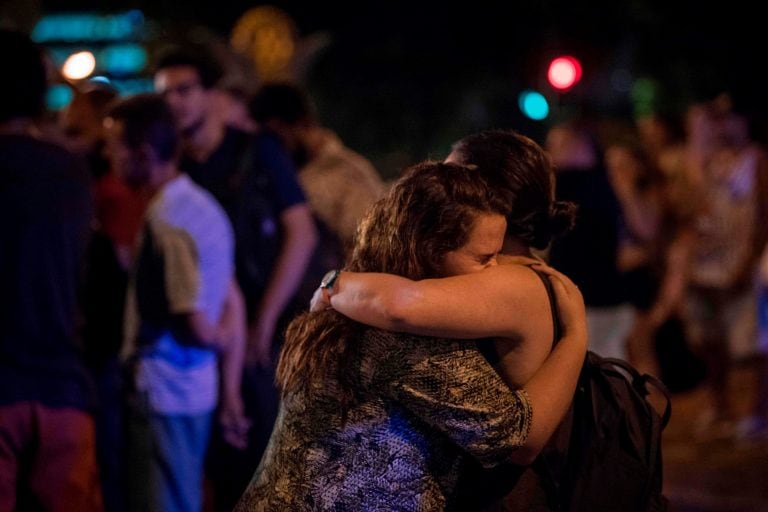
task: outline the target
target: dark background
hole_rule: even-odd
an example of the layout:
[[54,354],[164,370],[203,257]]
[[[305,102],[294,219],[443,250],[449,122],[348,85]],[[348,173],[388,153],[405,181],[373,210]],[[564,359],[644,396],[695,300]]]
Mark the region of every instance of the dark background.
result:
[[[651,80],[658,86],[653,108],[681,113],[690,102],[706,99],[726,90],[732,94],[736,107],[753,117],[761,135],[766,106],[763,65],[768,31],[753,5],[741,0],[709,5],[691,2],[638,0],[579,2],[545,0],[533,2],[462,2],[454,5],[396,1],[355,3],[278,1],[270,3],[294,17],[301,38],[323,33],[330,42],[315,56],[301,79],[315,98],[322,120],[340,133],[347,144],[374,159],[383,174],[391,176],[400,166],[429,157],[442,158],[453,140],[475,130],[493,127],[513,127],[541,140],[548,126],[569,114],[631,120],[636,111],[631,92],[638,79]],[[2,13],[31,26],[41,13],[81,10],[109,12],[139,7],[156,25],[154,36],[161,40],[201,27],[226,39],[235,21],[246,10],[259,4],[245,1],[163,0],[97,2],[90,0],[6,0]],[[582,81],[568,93],[556,94],[546,84],[545,73],[547,61],[561,52],[580,57],[585,72]],[[518,93],[531,87],[544,93],[552,104],[552,114],[542,122],[526,120],[517,106]]]

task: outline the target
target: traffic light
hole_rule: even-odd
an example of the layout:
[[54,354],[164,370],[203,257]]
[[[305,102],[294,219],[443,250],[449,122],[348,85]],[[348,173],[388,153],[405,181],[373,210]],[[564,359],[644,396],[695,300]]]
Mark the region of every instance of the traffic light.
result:
[[550,85],[559,91],[566,91],[575,85],[582,78],[582,68],[579,60],[571,56],[558,56],[550,62],[547,73],[547,77]]
[[519,107],[525,116],[533,120],[539,121],[545,119],[549,113],[549,105],[545,97],[539,92],[531,90],[525,90],[519,95],[518,99]]

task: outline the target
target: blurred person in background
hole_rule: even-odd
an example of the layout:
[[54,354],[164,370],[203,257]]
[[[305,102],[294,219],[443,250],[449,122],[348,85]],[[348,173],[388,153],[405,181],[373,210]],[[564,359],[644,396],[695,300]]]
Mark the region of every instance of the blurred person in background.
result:
[[118,98],[117,91],[105,84],[92,82],[75,88],[73,100],[60,114],[59,123],[64,133],[69,149],[78,154],[85,156],[89,163],[94,185],[96,234],[107,239],[111,242],[119,264],[124,270],[130,267],[132,248],[141,223],[141,219],[148,199],[125,185],[110,168],[109,162],[104,152],[104,143],[103,122],[107,108]]
[[92,81],[81,85],[72,86],[73,92],[73,99],[59,114],[58,123],[64,135],[68,149],[77,154],[85,156],[89,162],[92,175],[96,178],[101,177],[109,171],[109,162],[103,154],[104,145],[103,126],[103,119],[106,108],[118,95],[116,90],[105,84],[99,84]]
[[103,509],[95,447],[95,429],[92,414],[95,403],[93,384],[83,362],[76,326],[78,311],[77,296],[91,215],[91,200],[88,171],[84,162],[63,148],[42,138],[34,122],[43,112],[47,81],[41,51],[24,35],[0,29],[0,42],[6,65],[14,72],[5,74],[0,82],[0,203],[3,239],[0,245],[0,414],[0,510],[99,511]]
[[244,347],[245,312],[234,275],[234,238],[226,214],[214,198],[177,169],[180,143],[171,111],[159,95],[143,94],[122,100],[111,107],[105,122],[110,162],[122,180],[135,189],[144,191],[151,200],[145,214],[130,283],[125,318],[125,340],[123,352],[131,379],[131,421],[129,459],[129,508],[138,510],[191,511],[201,509],[204,462],[217,405],[218,419],[226,440],[239,448],[245,447],[247,426],[240,392]]
[[86,363],[96,382],[99,402],[96,412],[96,428],[97,450],[105,507],[108,512],[124,510],[125,497],[122,468],[124,443],[123,418],[124,399],[121,367],[119,357],[123,336],[123,318],[128,279],[128,271],[131,265],[134,245],[148,200],[147,194],[129,187],[116,176],[105,153],[104,119],[109,106],[117,97],[117,91],[105,84],[90,82],[74,86],[74,100],[60,113],[59,122],[69,148],[74,152],[85,157],[90,167],[95,208],[86,260],[83,291],[84,336]]
[[746,417],[740,421],[737,430],[737,435],[741,438],[749,441],[754,440],[760,441],[768,438],[768,247],[764,252],[760,263],[757,281],[757,348],[756,352],[757,358],[757,395]]
[[672,392],[688,390],[700,383],[704,376],[704,363],[691,350],[683,318],[683,307],[688,281],[693,233],[693,208],[690,203],[680,204],[683,193],[690,194],[692,190],[683,188],[685,182],[675,179],[672,174],[661,171],[653,160],[654,152],[648,151],[638,138],[631,137],[612,144],[606,151],[606,164],[612,184],[622,207],[624,221],[619,254],[619,265],[628,299],[635,309],[635,322],[627,340],[628,359],[638,370],[660,377]]
[[249,107],[251,97],[246,87],[225,77],[217,86],[215,90],[215,111],[222,119],[225,125],[235,128],[244,132],[252,133],[256,132],[257,128],[255,121],[252,119]]
[[550,264],[570,277],[580,287],[586,306],[590,337],[590,349],[602,356],[627,359],[626,340],[632,328],[634,317],[633,309],[625,296],[618,266],[620,231],[623,223],[621,207],[609,180],[604,164],[602,151],[595,137],[583,122],[571,121],[552,126],[546,137],[545,148],[551,155],[556,174],[556,198],[575,203],[578,207],[574,229],[553,242],[549,255]]
[[353,243],[353,237],[359,221],[370,206],[383,194],[385,187],[377,171],[366,158],[346,147],[335,133],[319,124],[314,106],[305,91],[297,86],[285,83],[277,83],[260,86],[251,102],[251,112],[261,128],[277,135],[291,155],[298,170],[298,180],[306,196],[318,229],[319,241],[298,296],[297,312],[305,309],[311,298],[317,283],[328,270],[341,267]]
[[707,102],[691,106],[688,113],[689,152],[690,162],[701,181],[702,210],[695,219],[690,278],[687,299],[688,323],[691,335],[707,365],[707,382],[710,395],[710,407],[699,420],[696,431],[705,436],[728,436],[733,434],[735,415],[728,393],[728,378],[733,357],[745,354],[745,345],[752,345],[755,338],[755,306],[754,287],[757,265],[768,239],[768,164],[765,151],[750,138],[747,117],[734,110],[732,99],[725,94]]
[[178,167],[217,199],[228,215],[234,229],[237,279],[245,299],[248,324],[248,353],[243,385],[246,413],[254,422],[246,451],[234,450],[216,431],[210,452],[208,475],[212,483],[215,509],[230,511],[247,484],[267,444],[277,414],[279,399],[275,383],[276,358],[282,342],[282,331],[293,311],[291,304],[302,282],[317,241],[317,233],[311,213],[296,177],[295,167],[279,138],[268,130],[248,133],[225,124],[220,114],[215,111],[216,87],[222,77],[221,66],[204,47],[167,47],[157,58],[154,77],[156,89],[168,103],[181,133],[182,153]]
[[[660,249],[657,245],[660,228],[661,203],[659,183],[655,178],[654,169],[640,146],[628,141],[611,144],[606,150],[605,161],[609,179],[621,207],[623,221],[618,256],[618,267],[621,273],[628,301],[636,309],[633,331],[638,331],[657,293],[659,271],[656,259]],[[629,335],[627,351],[628,358],[639,370],[656,375],[660,374],[653,344],[633,342],[633,336]]]
[[345,146],[336,133],[320,124],[310,99],[305,92],[296,86],[288,84],[266,84],[258,90],[251,103],[253,116],[260,126],[278,135],[292,155],[298,169],[298,178],[307,196],[310,207],[318,220],[337,237],[345,253],[350,249],[356,228],[366,209],[384,193],[384,185],[382,179],[369,160]]

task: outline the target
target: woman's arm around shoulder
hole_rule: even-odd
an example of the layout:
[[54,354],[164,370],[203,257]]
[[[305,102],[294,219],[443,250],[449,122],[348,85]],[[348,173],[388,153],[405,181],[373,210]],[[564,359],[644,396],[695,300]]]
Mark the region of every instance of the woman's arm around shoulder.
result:
[[388,274],[341,272],[330,298],[330,305],[336,310],[354,320],[379,328],[421,335],[468,339],[486,337],[514,337],[523,332],[533,316],[549,312],[548,299],[539,277],[531,269],[521,265],[507,264],[491,267],[480,272],[445,278],[416,281]]

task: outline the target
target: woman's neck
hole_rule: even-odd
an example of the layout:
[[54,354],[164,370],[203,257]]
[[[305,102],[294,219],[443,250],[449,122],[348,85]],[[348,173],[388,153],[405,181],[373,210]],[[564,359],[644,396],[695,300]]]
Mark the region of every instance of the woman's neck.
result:
[[503,245],[501,252],[506,255],[515,256],[522,256],[531,257],[532,255],[530,247],[518,238],[511,236],[506,236]]

